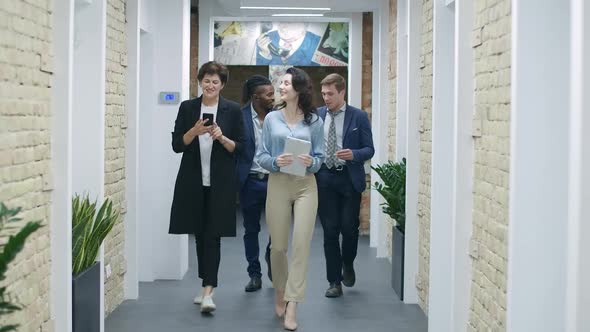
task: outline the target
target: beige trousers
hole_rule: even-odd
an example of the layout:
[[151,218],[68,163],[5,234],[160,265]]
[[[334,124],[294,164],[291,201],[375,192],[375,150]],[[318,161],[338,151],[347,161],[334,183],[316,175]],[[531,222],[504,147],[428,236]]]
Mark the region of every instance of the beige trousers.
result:
[[[266,209],[266,220],[271,238],[271,264],[273,280],[273,285],[276,289],[285,291],[285,301],[302,302],[305,294],[308,259],[318,205],[318,195],[316,181],[313,174],[309,174],[304,177],[300,177],[283,173],[271,173],[268,182]],[[287,255],[292,215],[293,217],[293,229],[291,255],[291,262],[289,267]]]

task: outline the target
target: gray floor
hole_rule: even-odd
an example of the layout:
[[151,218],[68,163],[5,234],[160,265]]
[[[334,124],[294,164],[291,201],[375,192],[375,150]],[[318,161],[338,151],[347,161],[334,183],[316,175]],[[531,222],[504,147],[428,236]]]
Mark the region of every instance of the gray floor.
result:
[[[281,321],[274,316],[273,305],[273,290],[266,276],[266,265],[263,260],[263,289],[254,293],[247,293],[242,289],[247,281],[246,264],[242,239],[241,219],[237,238],[226,238],[222,240],[222,256],[219,277],[219,286],[215,292],[214,299],[218,309],[211,315],[200,315],[199,306],[192,303],[192,299],[200,290],[200,281],[196,280],[196,261],[192,258],[188,273],[182,281],[159,281],[151,283],[141,283],[139,287],[139,300],[126,301],[107,318],[105,332],[139,331],[146,332],[206,331],[211,332],[239,331],[248,332],[283,331]],[[328,285],[325,279],[325,264],[322,245],[322,229],[318,222],[315,229],[310,258],[306,301],[298,306],[298,331],[344,332],[349,331],[381,331],[414,332],[427,331],[427,322],[424,314],[418,306],[404,304],[398,300],[390,285],[391,266],[387,260],[375,258],[375,251],[369,248],[368,237],[361,237],[355,267],[358,283],[352,288],[345,288],[343,297],[335,299],[324,298],[324,292]],[[191,240],[190,257],[195,257],[194,244]],[[260,238],[267,238],[266,228]]]

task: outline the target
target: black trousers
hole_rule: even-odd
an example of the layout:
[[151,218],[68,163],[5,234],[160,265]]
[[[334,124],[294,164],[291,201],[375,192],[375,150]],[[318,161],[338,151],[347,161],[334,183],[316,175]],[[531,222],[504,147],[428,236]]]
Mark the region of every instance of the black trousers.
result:
[[[318,211],[324,234],[324,252],[326,260],[327,280],[331,283],[339,284],[342,280],[342,264],[352,265],[357,254],[360,221],[359,221],[361,194],[355,190],[346,168],[341,171],[334,171],[323,168],[317,173],[319,201]],[[339,242],[342,235],[342,244]]]
[[[261,179],[255,177],[249,176],[240,192],[240,203],[242,211],[243,220],[243,224],[245,231],[243,238],[246,258],[248,262],[247,272],[250,277],[256,277],[260,278],[262,276],[261,267],[259,260],[259,241],[258,236],[261,228],[260,223],[261,214],[265,207],[267,192],[267,187],[268,177]],[[265,256],[270,257],[270,238],[266,247]]]
[[196,248],[198,268],[198,276],[202,281],[202,286],[204,287],[208,286],[217,287],[218,277],[218,273],[220,262],[220,237],[211,233],[209,225],[214,222],[209,210],[210,202],[210,192],[209,187],[204,187],[204,209],[203,214],[204,226],[200,234],[195,234]]

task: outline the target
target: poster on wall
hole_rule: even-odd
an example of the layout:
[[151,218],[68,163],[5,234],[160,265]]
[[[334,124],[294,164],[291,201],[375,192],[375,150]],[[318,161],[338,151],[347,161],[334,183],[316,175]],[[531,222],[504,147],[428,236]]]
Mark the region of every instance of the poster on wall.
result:
[[270,65],[311,66],[348,66],[348,22],[315,22],[311,23],[299,22],[262,22],[240,21],[215,21],[214,26],[214,59],[228,65]]

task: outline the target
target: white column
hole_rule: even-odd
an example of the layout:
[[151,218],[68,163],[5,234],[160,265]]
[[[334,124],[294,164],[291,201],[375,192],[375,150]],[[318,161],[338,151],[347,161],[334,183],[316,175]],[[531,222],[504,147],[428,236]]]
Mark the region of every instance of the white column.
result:
[[569,204],[570,214],[568,220],[568,254],[567,303],[565,309],[567,320],[567,332],[590,331],[590,282],[590,266],[586,257],[590,251],[590,207],[587,203],[590,199],[590,117],[588,113],[590,106],[590,39],[590,6],[585,0],[571,0],[571,8],[572,36],[571,43],[572,51],[571,58],[572,106],[570,120],[570,151]]
[[[74,28],[74,56],[72,134],[72,190],[74,194],[88,194],[91,200],[97,200],[98,205],[102,204],[104,197],[105,150],[106,50],[106,1],[89,1],[83,2],[77,1],[75,5]],[[100,277],[100,332],[104,331],[104,274],[105,266],[101,262]],[[101,244],[98,260],[104,263],[104,250]]]
[[406,212],[404,274],[404,303],[418,303],[418,296],[416,285],[416,278],[419,266],[419,248],[418,205],[420,161],[420,142],[419,123],[421,106],[420,101],[420,66],[422,13],[421,2],[412,0],[406,0],[408,41],[408,52],[405,65],[407,69],[406,97],[407,103],[406,121],[407,145],[406,204]]
[[473,8],[471,0],[436,0],[434,8],[434,85],[433,108],[433,168],[431,214],[432,218],[431,235],[429,310],[429,331],[465,331],[468,322],[471,267],[468,251],[471,233],[472,207],[473,140],[471,135],[473,104],[473,65],[471,41],[473,25]]
[[[199,66],[208,61],[213,60],[213,41],[212,30],[213,2],[207,1],[199,1],[199,9],[198,13],[199,17],[199,35],[198,64]],[[200,92],[200,86],[199,89]]]
[[[158,104],[158,93],[166,91],[179,92],[181,100],[189,98],[190,14],[190,2],[186,0],[165,1],[145,2],[152,7],[146,10],[153,15],[154,20],[148,20],[151,32],[141,36],[141,74],[154,75],[150,83],[141,78],[140,96],[141,110],[139,136],[140,183],[139,218],[137,227],[142,229],[139,238],[139,278],[143,281],[158,279],[182,279],[188,269],[188,237],[184,235],[168,235],[170,210],[175,182],[181,155],[173,152],[171,146],[171,135],[178,110],[179,104],[168,105]],[[144,50],[147,54],[144,60]]]
[[127,208],[125,218],[125,258],[127,266],[124,278],[124,299],[138,299],[138,256],[137,243],[138,231],[137,227],[139,203],[139,143],[139,93],[140,77],[139,73],[140,49],[140,11],[141,4],[139,0],[127,0],[126,7],[127,58],[128,64],[126,71],[126,115],[127,119],[125,169]]
[[472,0],[455,0],[455,100],[454,119],[455,125],[454,141],[455,153],[453,157],[454,182],[453,223],[454,238],[453,251],[454,256],[452,286],[454,290],[453,295],[453,314],[451,331],[458,331],[466,329],[469,317],[471,280],[471,259],[468,254],[472,231],[473,197],[473,162],[474,144],[472,135],[473,119],[474,87],[472,36],[474,9]]
[[52,165],[52,205],[50,230],[51,236],[51,301],[50,306],[51,318],[54,322],[54,331],[72,332],[72,254],[71,225],[72,209],[71,205],[72,187],[72,130],[73,66],[74,0],[55,2],[53,10],[53,50],[52,113],[53,126],[51,131]]
[[430,274],[428,322],[429,331],[454,331],[452,325],[454,292],[453,285],[455,252],[454,247],[455,236],[453,215],[455,174],[453,158],[455,154],[454,137],[455,132],[454,113],[454,101],[455,93],[454,88],[455,60],[455,15],[454,8],[446,6],[445,0],[434,0],[433,13],[433,87],[432,152],[431,207],[430,268]]
[[396,66],[397,80],[396,103],[396,161],[400,161],[407,156],[407,129],[408,103],[408,0],[397,0],[397,53]]
[[[375,150],[375,154],[372,160],[372,165],[382,164],[388,162],[388,144],[387,137],[389,97],[389,83],[388,79],[387,66],[389,46],[389,31],[388,27],[389,17],[389,4],[388,0],[380,0],[378,9],[374,12],[373,19],[373,44],[374,48],[373,57],[373,66],[372,123],[372,130]],[[379,204],[383,203],[383,198],[379,195],[374,195],[371,201],[370,226],[370,243],[372,247],[377,247],[377,257],[385,257],[387,253],[386,245],[385,218]],[[372,170],[371,175],[371,179],[379,179],[378,175]]]
[[[154,157],[146,146],[144,139],[149,139],[149,133],[152,129],[152,122],[150,114],[154,112],[154,105],[153,100],[148,99],[148,96],[153,96],[155,92],[153,85],[154,79],[154,63],[153,54],[154,50],[153,41],[153,34],[142,29],[140,33],[140,78],[139,82],[140,108],[143,116],[139,116],[138,122],[139,140],[138,147],[139,161],[138,192],[137,227],[138,267],[138,277],[139,281],[155,281],[154,272],[153,255],[152,251],[157,249],[152,245],[153,241],[153,233],[150,207],[152,204],[149,193],[153,190],[151,181],[149,180],[153,173],[151,166]],[[142,11],[142,17],[147,13],[147,9]],[[142,1],[142,6],[146,3]]]
[[[378,153],[380,145],[380,130],[378,108],[379,89],[377,88],[379,83],[379,55],[379,46],[380,42],[379,37],[379,23],[380,19],[379,10],[373,11],[373,51],[372,66],[373,70],[372,83],[372,114],[371,123],[375,153],[374,157],[372,158],[371,163],[373,166],[379,164],[381,161]],[[378,247],[379,239],[379,228],[381,221],[381,211],[380,206],[383,202],[383,198],[379,195],[372,195],[372,198],[370,202],[370,227],[369,231],[370,239],[370,246],[374,248]],[[378,175],[373,171],[371,171],[371,179],[378,179]]]
[[[348,103],[357,107],[361,107],[362,91],[362,47],[349,47],[348,84],[348,90],[347,95]],[[362,13],[352,13],[349,25],[349,45],[363,45],[362,38]]]
[[568,187],[570,130],[568,112],[570,108],[570,7],[568,2],[561,1],[512,0],[512,81],[511,141],[508,284],[507,301],[507,331],[512,332],[528,331],[543,332],[565,331],[566,326],[566,302],[568,253],[566,220],[568,216]]
[[104,194],[105,101],[106,35],[106,6],[103,1],[91,1],[85,2],[77,1],[75,5],[74,59],[73,112],[72,116],[73,124],[73,139],[72,143],[73,155],[73,194],[88,194],[91,200],[97,199],[101,205]]

